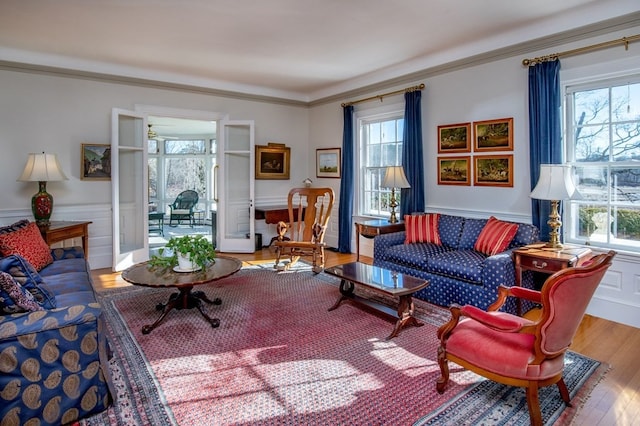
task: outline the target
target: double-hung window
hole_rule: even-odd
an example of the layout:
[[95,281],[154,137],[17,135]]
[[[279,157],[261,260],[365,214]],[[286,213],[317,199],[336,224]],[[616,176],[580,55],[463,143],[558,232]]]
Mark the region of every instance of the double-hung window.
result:
[[[391,196],[391,188],[382,188],[382,184],[387,166],[398,166],[402,164],[402,152],[404,121],[404,111],[396,111],[380,115],[361,117],[358,121],[358,139],[360,152],[358,158],[359,166],[358,187],[357,191],[358,197],[359,214],[364,216],[381,217],[390,217],[390,209],[389,205]],[[396,190],[396,201],[400,204],[400,193]]]
[[566,121],[568,140],[568,160],[575,170],[575,180],[582,199],[571,202],[571,214],[567,216],[571,239],[577,242],[588,242],[601,246],[640,251],[640,74],[617,79],[598,81],[566,87]]

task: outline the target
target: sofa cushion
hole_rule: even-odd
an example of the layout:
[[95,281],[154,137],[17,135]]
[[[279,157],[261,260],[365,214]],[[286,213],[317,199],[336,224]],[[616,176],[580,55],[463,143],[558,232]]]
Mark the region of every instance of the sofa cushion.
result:
[[405,228],[405,244],[418,243],[433,243],[439,245],[441,245],[438,226],[439,224],[440,214],[434,213],[429,214],[407,215],[404,216]]
[[483,263],[485,259],[484,255],[474,250],[453,250],[434,255],[428,259],[428,272],[475,284],[482,284],[482,277]]
[[0,271],[7,272],[24,288],[30,292],[41,306],[46,309],[52,309],[57,306],[55,297],[45,284],[43,279],[34,268],[25,259],[18,255],[11,255],[0,259]]
[[448,247],[456,249],[458,248],[464,222],[464,218],[460,216],[444,215],[442,213],[439,222],[439,233],[442,244]]
[[0,312],[7,314],[44,310],[37,302],[32,294],[13,279],[11,275],[5,272],[0,271]]
[[49,246],[44,240],[37,225],[33,222],[29,222],[26,226],[17,228],[17,229],[0,234],[0,253],[4,256],[15,254],[21,255],[24,258],[38,271],[42,269],[53,262],[53,260]]
[[488,219],[465,218],[458,248],[464,250],[469,250],[474,249],[475,244],[479,235],[486,224]]
[[516,234],[519,226],[515,223],[501,221],[496,218],[491,216],[482,230],[474,246],[474,249],[489,256],[505,251],[508,247]]
[[401,244],[392,246],[386,251],[385,260],[403,265],[407,265],[414,268],[427,270],[427,260],[435,254],[450,250],[444,246],[431,243],[419,243],[417,244]]

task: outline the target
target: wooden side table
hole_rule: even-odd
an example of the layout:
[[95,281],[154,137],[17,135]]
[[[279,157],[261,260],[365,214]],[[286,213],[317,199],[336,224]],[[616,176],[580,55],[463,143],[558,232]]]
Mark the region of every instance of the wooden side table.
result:
[[74,238],[81,237],[85,258],[88,258],[88,225],[92,223],[91,221],[52,221],[48,226],[40,227],[40,231],[45,241],[48,245]]
[[[513,251],[515,270],[515,284],[521,287],[522,279],[522,271],[527,270],[540,272],[548,274],[552,274],[566,268],[578,265],[582,259],[590,255],[591,251],[590,248],[577,245],[564,244],[561,250],[547,248],[543,248],[546,243],[540,242],[518,248]],[[518,303],[518,315],[520,315],[521,306]]]
[[405,225],[403,221],[392,223],[385,219],[377,219],[361,222],[355,222],[356,232],[356,255],[357,253],[356,261],[359,261],[360,249],[360,236],[371,239],[378,235],[389,233],[404,231],[405,229]]

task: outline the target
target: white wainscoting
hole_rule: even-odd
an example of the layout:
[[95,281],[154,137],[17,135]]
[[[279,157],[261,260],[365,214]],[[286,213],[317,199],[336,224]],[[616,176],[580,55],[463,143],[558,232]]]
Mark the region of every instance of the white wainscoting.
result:
[[[111,204],[99,204],[101,205],[55,206],[51,219],[57,221],[90,221],[88,242],[89,248],[89,262],[92,269],[105,268],[111,268],[112,264],[112,209]],[[33,216],[30,209],[18,209],[16,210],[6,210],[0,211],[0,225],[7,225],[26,218],[33,221]],[[80,246],[82,243],[80,237],[62,242],[53,245],[53,247],[59,247]]]

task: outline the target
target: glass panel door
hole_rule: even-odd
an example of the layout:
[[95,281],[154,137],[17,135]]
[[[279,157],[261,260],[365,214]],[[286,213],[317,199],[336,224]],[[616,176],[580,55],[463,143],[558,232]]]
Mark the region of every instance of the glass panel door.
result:
[[218,223],[217,234],[217,247],[224,252],[242,252],[247,253],[255,251],[254,195],[254,121],[228,121],[222,120],[221,126],[218,155],[219,167],[215,169],[217,184],[222,185],[218,190],[217,219]]
[[113,271],[120,271],[136,263],[148,260],[149,254],[147,234],[148,218],[148,183],[146,119],[146,115],[125,110],[113,109],[112,114],[112,140],[111,144],[112,172],[113,245]]

